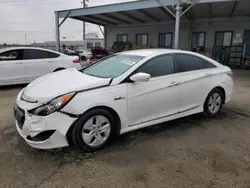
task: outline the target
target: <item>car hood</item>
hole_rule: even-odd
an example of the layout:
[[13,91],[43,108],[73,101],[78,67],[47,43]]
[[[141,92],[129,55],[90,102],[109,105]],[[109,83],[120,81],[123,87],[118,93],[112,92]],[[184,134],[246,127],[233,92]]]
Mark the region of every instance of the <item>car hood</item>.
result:
[[80,72],[74,68],[70,68],[72,69],[67,69],[44,76],[37,79],[30,83],[25,89],[23,93],[23,96],[24,100],[27,99],[27,101],[35,101],[40,104],[44,104],[58,96],[68,93],[76,91],[86,90],[102,86],[108,85],[110,82],[111,78],[100,78],[92,76],[87,75],[81,72]]

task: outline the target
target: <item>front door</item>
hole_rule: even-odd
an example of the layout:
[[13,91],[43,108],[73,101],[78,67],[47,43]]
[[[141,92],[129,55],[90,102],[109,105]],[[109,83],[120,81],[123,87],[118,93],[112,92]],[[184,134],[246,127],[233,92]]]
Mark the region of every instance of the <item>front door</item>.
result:
[[25,83],[25,65],[23,61],[23,50],[10,50],[8,51],[2,52],[0,55],[0,85],[16,84]]
[[141,123],[166,117],[177,113],[178,111],[177,105],[178,99],[178,87],[175,76],[173,76],[173,55],[163,55],[154,58],[150,60],[141,66],[136,72],[140,72],[147,73],[151,75],[151,79],[147,82],[141,82],[127,83],[127,94],[128,108],[129,126],[137,125]]

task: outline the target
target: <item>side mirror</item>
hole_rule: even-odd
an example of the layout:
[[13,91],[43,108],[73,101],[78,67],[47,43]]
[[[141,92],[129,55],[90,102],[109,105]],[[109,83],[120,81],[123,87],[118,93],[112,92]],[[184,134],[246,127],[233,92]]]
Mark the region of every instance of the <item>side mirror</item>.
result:
[[131,80],[135,82],[146,82],[150,80],[151,76],[149,74],[145,73],[137,73],[133,75],[130,77],[130,81]]

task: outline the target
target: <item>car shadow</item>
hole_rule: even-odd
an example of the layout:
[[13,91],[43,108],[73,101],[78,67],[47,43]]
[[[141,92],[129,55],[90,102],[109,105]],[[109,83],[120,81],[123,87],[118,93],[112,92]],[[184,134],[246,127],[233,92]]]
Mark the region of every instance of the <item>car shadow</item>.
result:
[[0,91],[7,91],[12,90],[21,89],[27,86],[27,84],[19,84],[17,85],[12,85],[0,86]]

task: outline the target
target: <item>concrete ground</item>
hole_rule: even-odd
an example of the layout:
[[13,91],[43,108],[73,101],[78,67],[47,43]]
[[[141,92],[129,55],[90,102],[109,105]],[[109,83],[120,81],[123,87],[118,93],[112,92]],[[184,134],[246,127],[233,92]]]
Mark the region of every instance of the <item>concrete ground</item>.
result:
[[14,121],[12,113],[12,106],[16,96],[21,87],[7,87],[0,89],[0,105],[1,109],[0,118],[0,188],[52,187],[99,188],[99,187],[112,188],[122,187],[137,188],[147,187],[152,188],[222,188],[250,188],[250,71],[235,71],[235,91],[232,101],[224,107],[222,113],[214,119],[206,118],[200,115],[196,115],[155,126],[124,135],[114,143],[105,149],[93,154],[86,154],[72,147],[61,150],[49,151],[36,150],[29,147],[19,136],[16,132],[14,126]]

